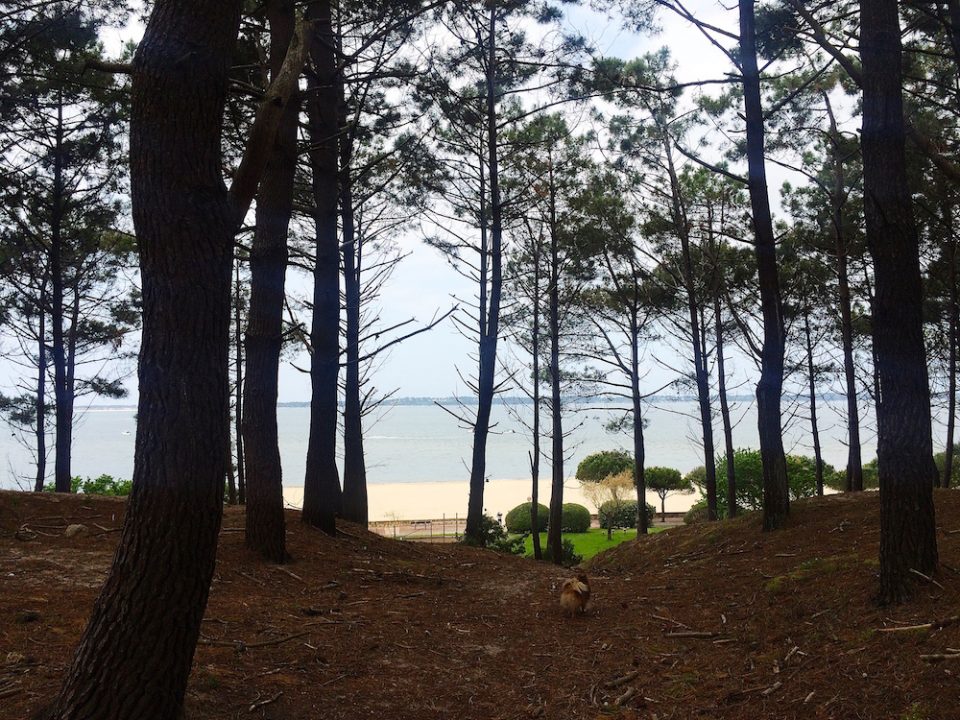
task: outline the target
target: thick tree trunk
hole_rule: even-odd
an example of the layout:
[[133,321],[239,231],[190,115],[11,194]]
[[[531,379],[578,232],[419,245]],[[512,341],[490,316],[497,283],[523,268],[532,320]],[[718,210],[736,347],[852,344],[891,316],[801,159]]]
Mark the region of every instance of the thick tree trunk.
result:
[[751,202],[764,332],[761,359],[761,374],[757,389],[759,438],[763,470],[763,526],[766,531],[782,526],[789,514],[789,493],[782,437],[781,412],[785,336],[776,252],[776,243],[772,223],[765,170],[764,128],[755,37],[754,0],[740,0],[740,43],[745,109],[748,170],[748,186]]
[[[483,511],[483,497],[485,480],[486,448],[494,392],[502,287],[502,210],[499,187],[497,95],[496,18],[496,3],[491,2],[489,17],[489,45],[486,82],[487,146],[489,174],[491,219],[489,257],[490,267],[489,300],[485,303],[481,300],[478,391],[478,407],[474,431],[467,519],[465,534],[475,542],[480,541],[480,524]],[[481,276],[482,296],[486,294],[485,272]],[[482,252],[480,262],[485,267],[488,259],[486,252]],[[486,323],[482,310],[486,304]]]
[[237,216],[221,177],[220,129],[228,76],[239,20],[239,3],[213,4],[191,0],[157,0],[134,61],[130,142],[133,215],[140,252],[143,299],[143,329],[139,365],[139,401],[133,488],[114,562],[48,719],[175,720],[182,717],[184,694],[213,572],[221,514],[228,441],[227,414],[232,242]]
[[719,290],[714,296],[715,328],[718,378],[718,390],[724,439],[727,492],[726,499],[728,518],[736,517],[738,513],[734,450],[732,435],[732,426],[726,388],[724,334]]
[[922,327],[922,294],[918,239],[906,174],[903,112],[901,90],[901,41],[897,2],[893,0],[864,0],[861,4],[861,55],[863,67],[863,123],[864,193],[867,239],[874,262],[876,295],[873,326],[880,394],[877,409],[879,431],[878,448],[881,512],[880,563],[880,602],[891,603],[903,601],[910,593],[911,570],[929,574],[935,572],[938,561],[932,488],[936,470],[933,462],[929,387]]
[[813,347],[809,316],[809,310],[804,308],[804,326],[808,379],[808,391],[809,395],[811,428],[813,442],[815,463],[816,491],[818,496],[823,496],[824,486],[823,463],[817,414],[816,393],[816,374],[813,353]]
[[[246,545],[270,562],[281,563],[287,559],[281,461],[278,443],[277,411],[279,362],[282,343],[285,276],[288,253],[288,232],[297,162],[297,142],[300,101],[293,97],[284,112],[257,195],[256,226],[250,257],[250,296],[246,337],[246,383],[244,387],[243,439],[246,470],[246,499],[245,532]],[[295,10],[292,0],[269,0],[266,13],[270,26],[270,80],[277,77],[294,34]]]
[[335,534],[335,519],[341,509],[341,494],[336,457],[338,402],[340,304],[339,278],[340,256],[337,228],[338,166],[338,76],[332,13],[332,0],[325,0],[308,6],[308,18],[317,24],[310,50],[311,71],[308,75],[308,120],[315,215],[316,243],[311,341],[311,410],[302,519],[330,534]]

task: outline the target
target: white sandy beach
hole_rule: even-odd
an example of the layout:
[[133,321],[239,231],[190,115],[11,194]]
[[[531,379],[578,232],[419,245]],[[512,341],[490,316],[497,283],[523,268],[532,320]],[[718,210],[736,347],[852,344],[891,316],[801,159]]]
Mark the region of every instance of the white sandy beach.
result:
[[[370,521],[395,520],[413,520],[464,517],[467,509],[468,481],[449,481],[444,482],[374,483],[368,484],[369,517]],[[487,482],[484,496],[486,513],[494,517],[499,513],[505,514],[516,505],[531,500],[531,480],[515,479],[500,479]],[[596,509],[585,497],[577,480],[568,478],[564,488],[564,502],[580,503],[596,513]],[[665,509],[671,513],[685,511],[697,500],[698,494],[668,496]],[[289,507],[298,508],[302,505],[303,487],[286,487],[283,498]],[[550,480],[542,480],[539,485],[540,503],[549,506]],[[659,510],[659,497],[648,492],[648,502]]]

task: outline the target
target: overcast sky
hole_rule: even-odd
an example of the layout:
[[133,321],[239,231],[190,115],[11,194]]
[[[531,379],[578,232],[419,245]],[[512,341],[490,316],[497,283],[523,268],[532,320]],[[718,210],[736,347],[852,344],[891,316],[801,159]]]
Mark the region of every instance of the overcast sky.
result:
[[[664,13],[660,16],[661,34],[641,38],[625,29],[619,20],[583,7],[568,9],[565,25],[587,37],[601,53],[629,59],[665,45],[669,47],[678,66],[677,75],[681,81],[720,77],[730,70],[727,58],[702,37],[701,33],[672,14]],[[476,364],[468,357],[473,349],[472,344],[458,334],[450,321],[431,331],[394,348],[372,380],[381,391],[398,388],[397,396],[444,396],[469,393],[457,373],[457,365],[464,375],[470,375]],[[423,243],[420,231],[409,231],[398,240],[408,256],[397,269],[383,293],[383,318],[386,324],[412,318],[424,322],[451,306],[454,296],[470,299],[475,290],[452,269],[440,254]],[[308,367],[307,357],[301,356],[282,366],[280,377],[280,402],[308,401],[310,397],[309,377],[292,366]],[[738,14],[711,0],[694,0],[687,5],[699,16],[713,24],[735,30]],[[288,284],[295,293],[309,294],[309,280],[301,273],[291,272]],[[9,393],[15,380],[14,369],[0,362],[0,386]],[[667,371],[653,367],[648,382],[654,388],[670,379]],[[771,191],[776,201],[776,190],[784,176],[770,166]],[[121,404],[135,404],[135,376],[128,383],[132,394]],[[136,23],[132,23],[123,34],[130,38],[142,31]],[[108,51],[118,46],[120,35],[108,40]]]

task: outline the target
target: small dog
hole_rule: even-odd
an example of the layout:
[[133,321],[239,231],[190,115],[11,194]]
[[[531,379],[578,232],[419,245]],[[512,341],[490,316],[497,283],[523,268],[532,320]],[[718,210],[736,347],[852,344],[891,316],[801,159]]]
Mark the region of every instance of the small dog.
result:
[[572,617],[578,612],[581,614],[585,613],[590,599],[590,589],[587,577],[584,573],[579,573],[576,577],[565,580],[561,587],[560,604],[562,609],[567,616]]

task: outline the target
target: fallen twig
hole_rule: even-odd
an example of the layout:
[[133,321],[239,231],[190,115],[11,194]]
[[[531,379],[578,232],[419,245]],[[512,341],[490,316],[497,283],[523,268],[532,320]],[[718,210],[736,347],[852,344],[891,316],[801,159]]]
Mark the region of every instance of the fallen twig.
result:
[[714,632],[696,631],[676,631],[674,632],[669,632],[665,633],[665,637],[674,638],[685,638],[706,639],[718,637],[719,633]]
[[877,630],[880,632],[900,632],[904,631],[933,630],[938,630],[955,624],[960,623],[960,616],[952,616],[939,621],[933,621],[926,623],[888,628],[881,628]]
[[933,663],[948,660],[960,659],[960,652],[952,652],[950,653],[945,653],[921,655],[920,659],[924,661]]
[[910,568],[909,572],[921,578],[927,582],[935,585],[941,589],[941,590],[945,590],[945,587],[934,578],[923,573],[915,569]]
[[299,581],[305,583],[304,579],[291,571],[281,566],[274,566],[271,568],[277,571],[282,572]]
[[636,687],[631,686],[621,695],[614,700],[614,705],[620,707],[624,705],[632,699],[636,695],[637,691]]
[[769,696],[781,687],[782,687],[782,682],[778,681],[771,686],[762,691],[761,695],[765,697]]
[[278,645],[308,635],[308,631],[301,632],[274,639],[247,643],[241,640],[219,640],[202,637],[198,640],[200,644],[223,647],[233,647],[239,652],[243,652],[249,649]]
[[257,709],[275,702],[284,694],[282,690],[275,695],[267,699],[260,701],[255,702],[251,704],[249,708],[249,712],[253,712]]
[[621,686],[633,680],[639,676],[640,672],[639,670],[634,670],[621,677],[614,679],[603,684],[604,688],[611,689]]

